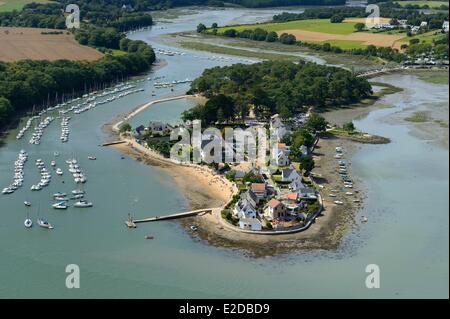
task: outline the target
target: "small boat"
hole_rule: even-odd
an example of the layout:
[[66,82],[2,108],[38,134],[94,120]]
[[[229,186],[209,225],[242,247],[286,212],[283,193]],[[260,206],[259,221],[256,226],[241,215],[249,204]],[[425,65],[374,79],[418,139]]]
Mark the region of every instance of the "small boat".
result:
[[59,156],[59,153],[58,152],[54,152],[54,156],[57,157]]
[[56,209],[66,209],[68,208],[68,204],[67,206],[66,202],[62,201],[64,202],[60,202],[52,205],[53,208]]
[[54,198],[55,200],[60,202],[65,201],[66,201],[69,199],[65,196],[59,196]]
[[92,207],[93,205],[92,203],[85,200],[81,200],[77,202],[73,205],[75,206],[73,207],[84,208]]
[[338,200],[335,200],[334,203],[338,205],[343,205],[343,202]]
[[194,225],[191,225],[190,228],[192,231],[197,231],[198,229],[198,227]]
[[24,205],[28,207],[32,206],[31,205],[31,203],[27,201],[24,201]]
[[56,170],[56,174],[60,176],[64,174],[63,173],[62,169],[58,168]]
[[353,193],[351,192],[347,192],[344,194],[349,195],[353,195]]
[[329,197],[337,197],[337,195],[333,194],[329,194]]
[[84,196],[84,194],[79,194],[75,195],[70,198],[71,200],[75,200],[82,199]]
[[56,197],[54,198],[59,197],[64,197],[68,195],[65,193],[59,192],[52,195],[54,196],[52,197]]
[[38,220],[37,218],[37,222],[40,227],[49,229],[53,229],[53,226],[47,221],[39,218]]
[[145,235],[144,238],[148,240],[154,239],[154,236],[149,235]]
[[364,216],[362,216],[362,222],[366,223],[368,220],[368,218]]
[[73,190],[72,193],[74,195],[78,195],[86,193],[82,190]]
[[94,156],[88,156],[88,159],[91,160],[95,160],[98,159]]
[[26,218],[28,219],[25,219],[24,224],[25,227],[27,228],[31,228],[33,224],[31,219],[30,218]]
[[55,161],[51,161],[51,166],[54,167],[56,166],[56,162]]
[[360,200],[358,199],[354,199],[353,202],[356,203],[360,203]]

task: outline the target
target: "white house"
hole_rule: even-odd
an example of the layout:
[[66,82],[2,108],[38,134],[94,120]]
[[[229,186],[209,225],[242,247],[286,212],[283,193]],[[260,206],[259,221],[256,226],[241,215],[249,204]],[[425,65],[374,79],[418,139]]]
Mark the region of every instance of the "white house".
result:
[[262,226],[260,221],[256,218],[241,218],[239,222],[239,227],[242,229],[257,231],[258,231],[262,230]]
[[244,192],[246,193],[242,194],[233,211],[234,215],[239,218],[256,218],[257,214],[256,207],[256,203],[253,197],[249,192]]
[[444,21],[442,26],[442,30],[447,33],[449,32],[449,21]]
[[300,180],[301,182],[301,177],[300,175],[295,169],[291,168],[287,168],[283,170],[282,171],[282,182],[292,182]]
[[284,125],[281,120],[280,115],[276,114],[271,117],[270,124],[270,134],[275,137],[277,141],[279,141],[286,135],[287,131]]
[[307,146],[303,145],[301,145],[299,149],[303,156],[307,156],[309,154],[309,150]]
[[411,32],[413,32],[414,33],[419,31],[420,27],[418,26],[412,26],[411,28]]
[[280,166],[287,166],[291,163],[288,157],[290,153],[290,150],[288,146],[287,146],[283,143],[276,143],[273,148],[272,151],[272,158],[275,165]]
[[317,199],[317,197],[316,193],[314,189],[308,188],[305,187],[305,188],[300,189],[299,192],[300,199]]
[[422,21],[420,24],[421,29],[423,27],[427,27],[428,23],[426,21]]

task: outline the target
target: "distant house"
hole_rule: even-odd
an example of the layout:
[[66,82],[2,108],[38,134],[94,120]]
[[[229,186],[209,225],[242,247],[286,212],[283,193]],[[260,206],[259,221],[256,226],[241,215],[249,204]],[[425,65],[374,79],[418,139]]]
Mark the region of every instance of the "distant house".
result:
[[286,209],[285,205],[278,200],[273,198],[267,204],[264,210],[264,216],[269,220],[284,218],[286,215]]
[[262,226],[260,221],[256,218],[241,218],[239,222],[239,227],[242,229],[257,231],[258,231],[262,230]]
[[148,126],[148,130],[153,134],[157,133],[158,134],[165,134],[170,133],[173,129],[173,127],[171,125],[157,121],[150,121]]
[[311,188],[305,188],[307,187],[300,189],[299,192],[300,199],[317,199],[316,191],[315,190]]
[[447,33],[449,32],[449,21],[444,21],[442,26],[442,30]]
[[405,19],[399,19],[398,22],[400,27],[403,28],[407,28],[408,24],[407,26],[407,20]]
[[241,219],[242,218],[256,218],[257,215],[255,197],[248,193],[250,192],[246,192],[241,195],[241,196],[235,207],[233,212],[235,216]]
[[293,168],[287,168],[283,170],[282,171],[282,177],[281,181],[284,182],[291,182],[291,183],[298,180],[301,180],[301,177],[297,171]]
[[302,189],[307,187],[302,183],[301,178],[295,180],[289,184],[289,189],[294,192],[298,192],[301,188]]
[[290,150],[288,146],[287,146],[283,143],[278,143],[274,145],[272,152],[272,159],[276,166],[287,166],[291,163],[288,157],[290,153]]
[[255,195],[258,200],[264,200],[267,196],[267,188],[265,183],[253,183],[251,184],[249,192],[250,192]]
[[412,26],[411,28],[411,32],[413,32],[414,33],[419,31],[420,29],[420,27],[418,26]]
[[280,115],[276,114],[271,117],[270,124],[270,134],[275,137],[277,141],[279,141],[286,135],[287,131],[284,125],[281,120]]
[[427,27],[428,23],[426,21],[422,21],[420,24],[421,29],[423,27]]

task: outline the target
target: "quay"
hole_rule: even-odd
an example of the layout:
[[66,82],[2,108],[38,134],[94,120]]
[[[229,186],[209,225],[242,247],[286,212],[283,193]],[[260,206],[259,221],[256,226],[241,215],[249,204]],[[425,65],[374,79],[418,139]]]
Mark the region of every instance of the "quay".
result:
[[107,146],[121,144],[126,143],[127,142],[123,140],[117,140],[119,141],[115,141],[107,142],[99,145],[102,146]]
[[168,220],[181,218],[194,216],[202,214],[212,213],[212,212],[214,208],[205,208],[207,209],[202,209],[190,211],[179,213],[170,214],[161,216],[157,216],[141,219],[132,220],[130,219],[125,222],[129,228],[133,227],[132,225],[139,223],[151,222],[164,220]]

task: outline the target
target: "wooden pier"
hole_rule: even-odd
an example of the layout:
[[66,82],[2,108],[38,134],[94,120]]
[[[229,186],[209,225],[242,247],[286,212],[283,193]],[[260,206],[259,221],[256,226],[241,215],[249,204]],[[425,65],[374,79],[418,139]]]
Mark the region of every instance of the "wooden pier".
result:
[[202,209],[190,211],[179,213],[170,214],[161,216],[156,216],[142,219],[130,220],[126,221],[126,223],[130,223],[130,222],[135,225],[136,224],[141,223],[158,221],[176,219],[188,217],[195,216],[203,214],[212,213],[212,212],[214,208],[208,208],[206,209]]
[[99,145],[101,146],[107,146],[121,144],[126,143],[126,141],[120,140],[118,141],[107,142],[105,143]]

